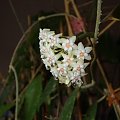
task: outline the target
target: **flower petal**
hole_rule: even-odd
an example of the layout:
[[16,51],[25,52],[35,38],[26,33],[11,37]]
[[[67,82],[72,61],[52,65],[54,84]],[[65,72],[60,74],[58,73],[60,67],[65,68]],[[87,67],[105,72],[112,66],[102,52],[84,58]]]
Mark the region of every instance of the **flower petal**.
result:
[[84,50],[84,47],[81,41],[78,45],[78,50]]
[[69,38],[70,41],[74,43],[76,39],[76,36],[73,36]]
[[90,52],[92,49],[92,47],[85,47],[86,53],[90,53]]
[[85,56],[86,61],[87,60],[91,60],[91,56],[89,55],[87,56]]

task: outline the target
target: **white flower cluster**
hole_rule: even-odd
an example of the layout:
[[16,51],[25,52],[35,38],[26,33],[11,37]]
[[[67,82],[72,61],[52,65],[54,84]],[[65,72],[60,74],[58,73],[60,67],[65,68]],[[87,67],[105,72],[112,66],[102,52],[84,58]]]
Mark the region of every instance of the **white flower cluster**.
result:
[[81,79],[82,76],[86,75],[85,70],[86,66],[90,63],[84,63],[85,59],[87,60],[91,60],[91,56],[89,54],[92,49],[91,47],[84,47],[82,43],[81,42],[77,45],[75,44],[76,36],[68,37],[62,37],[62,34],[58,34],[56,35],[54,31],[50,31],[50,29],[40,29],[39,37],[40,41],[40,43],[39,41],[41,57],[43,61],[47,70],[51,70],[50,71],[55,78],[59,80],[59,83],[64,83],[68,86],[70,86],[72,84],[76,85],[80,87],[82,84],[83,83]]

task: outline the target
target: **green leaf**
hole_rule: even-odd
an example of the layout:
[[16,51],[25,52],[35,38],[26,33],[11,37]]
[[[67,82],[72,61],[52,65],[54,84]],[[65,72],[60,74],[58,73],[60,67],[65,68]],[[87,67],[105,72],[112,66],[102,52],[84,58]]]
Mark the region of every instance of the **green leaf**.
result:
[[40,104],[41,106],[44,101],[45,103],[47,99],[51,93],[55,90],[57,83],[58,82],[52,79],[54,78],[51,78],[43,91],[40,99]]
[[75,101],[79,88],[76,88],[72,93],[71,95],[66,102],[64,106],[60,116],[60,120],[71,120],[71,116],[73,111]]
[[43,78],[39,75],[37,76],[36,76],[28,87],[27,91],[26,91],[24,100],[25,100],[24,104],[24,108],[23,112],[24,110],[23,116],[24,120],[32,120],[35,114],[35,113],[37,110],[39,106],[40,98],[42,91],[42,80]]
[[12,104],[7,104],[3,105],[5,104],[0,105],[0,117],[2,117],[5,113],[6,112],[16,104],[14,103],[10,103]]
[[82,120],[95,120],[97,109],[97,103],[95,103],[91,106],[90,106],[88,110],[84,119]]

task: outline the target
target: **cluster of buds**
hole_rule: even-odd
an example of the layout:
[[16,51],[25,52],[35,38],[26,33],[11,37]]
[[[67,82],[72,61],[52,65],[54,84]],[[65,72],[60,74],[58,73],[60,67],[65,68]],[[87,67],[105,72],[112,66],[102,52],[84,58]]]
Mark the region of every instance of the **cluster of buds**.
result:
[[80,41],[77,46],[77,44],[75,44],[76,38],[76,36],[68,37],[63,37],[62,34],[55,34],[55,32],[54,31],[50,31],[50,29],[40,29],[39,37],[40,41],[39,43],[41,58],[47,70],[51,70],[50,71],[57,81],[58,79],[59,81],[59,83],[63,83],[67,85],[67,86],[74,85],[80,87],[82,84],[83,83],[81,78],[86,75],[85,68],[88,66],[89,62],[85,63],[85,59],[87,60],[91,60],[90,52],[92,49],[92,47],[84,47],[82,43]]

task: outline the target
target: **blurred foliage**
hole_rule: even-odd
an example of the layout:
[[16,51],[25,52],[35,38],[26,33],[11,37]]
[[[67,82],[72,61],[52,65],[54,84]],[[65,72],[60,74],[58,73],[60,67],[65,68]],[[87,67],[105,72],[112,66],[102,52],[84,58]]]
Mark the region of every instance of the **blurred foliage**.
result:
[[64,106],[60,116],[60,120],[71,120],[71,115],[74,107],[75,99],[77,95],[79,89],[77,87],[72,93],[66,102]]

